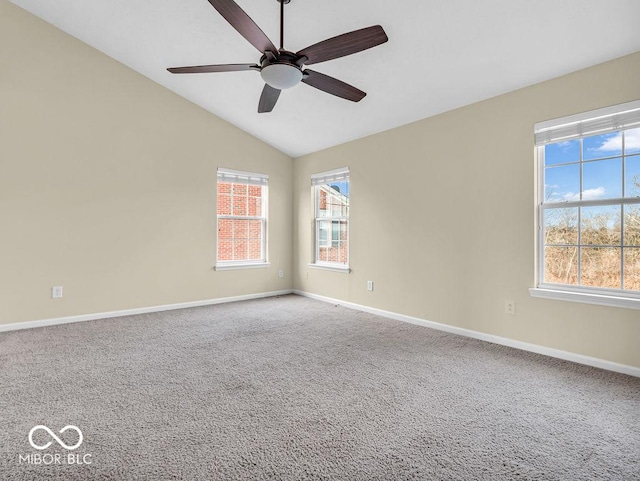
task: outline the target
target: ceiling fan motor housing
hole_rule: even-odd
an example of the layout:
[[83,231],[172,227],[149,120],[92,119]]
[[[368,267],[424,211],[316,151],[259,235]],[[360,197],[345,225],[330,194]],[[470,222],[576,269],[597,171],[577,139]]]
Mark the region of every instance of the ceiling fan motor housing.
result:
[[261,75],[265,83],[276,89],[281,90],[291,88],[297,85],[303,79],[303,73],[301,67],[297,64],[298,58],[294,53],[282,50],[276,54],[269,52],[261,58]]

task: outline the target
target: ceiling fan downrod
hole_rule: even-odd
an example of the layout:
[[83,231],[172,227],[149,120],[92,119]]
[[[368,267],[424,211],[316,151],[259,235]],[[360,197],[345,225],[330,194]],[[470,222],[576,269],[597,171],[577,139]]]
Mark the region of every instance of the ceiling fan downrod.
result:
[[290,3],[291,0],[276,0],[281,4],[280,9],[280,50],[284,50],[284,5]]

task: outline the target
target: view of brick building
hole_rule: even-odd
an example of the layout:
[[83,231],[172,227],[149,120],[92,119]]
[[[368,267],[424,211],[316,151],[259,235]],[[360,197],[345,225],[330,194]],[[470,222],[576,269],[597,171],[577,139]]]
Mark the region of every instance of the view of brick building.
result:
[[341,182],[336,184],[324,184],[316,186],[316,203],[317,208],[316,217],[317,252],[317,262],[332,262],[348,265],[349,252],[348,231],[349,199],[348,194],[348,182]]
[[243,183],[217,182],[218,245],[217,254],[218,261],[259,261],[265,259],[264,246],[264,216],[265,208],[263,198],[263,193],[267,188],[260,185],[248,185]]

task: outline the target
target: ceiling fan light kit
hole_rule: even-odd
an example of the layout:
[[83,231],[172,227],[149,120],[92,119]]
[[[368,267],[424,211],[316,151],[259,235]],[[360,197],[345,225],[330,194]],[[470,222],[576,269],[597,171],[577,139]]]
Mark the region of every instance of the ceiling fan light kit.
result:
[[281,90],[292,88],[302,82],[330,94],[355,102],[360,101],[366,93],[342,81],[303,67],[310,65],[350,55],[387,42],[388,38],[382,27],[378,25],[354,31],[331,38],[310,46],[296,53],[284,50],[284,6],[292,0],[276,0],[280,5],[280,46],[278,50],[252,19],[232,0],[208,0],[211,5],[248,41],[263,54],[260,60],[260,65],[252,64],[232,64],[177,67],[167,68],[169,72],[176,74],[193,73],[211,73],[250,70],[259,71],[265,84],[259,103],[258,113],[272,112]]
[[302,80],[303,76],[301,69],[297,66],[285,63],[277,63],[269,65],[261,69],[261,76],[264,81],[272,87],[281,90],[291,88],[298,84]]

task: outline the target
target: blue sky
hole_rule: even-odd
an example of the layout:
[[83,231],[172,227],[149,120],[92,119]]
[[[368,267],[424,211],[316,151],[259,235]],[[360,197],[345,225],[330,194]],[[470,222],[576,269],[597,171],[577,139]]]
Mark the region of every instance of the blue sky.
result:
[[347,197],[349,197],[349,182],[333,182],[329,184],[333,187],[333,186],[338,187],[339,191]]
[[[582,199],[587,200],[618,198],[623,196],[622,174],[622,139],[623,133],[619,132],[583,138],[583,160],[603,159],[584,163],[583,174]],[[545,200],[559,202],[580,200],[580,139],[546,145],[545,148]],[[640,178],[640,155],[625,157],[626,197],[640,196],[640,189],[633,185],[634,177]],[[625,131],[625,155],[640,154],[640,128]]]

